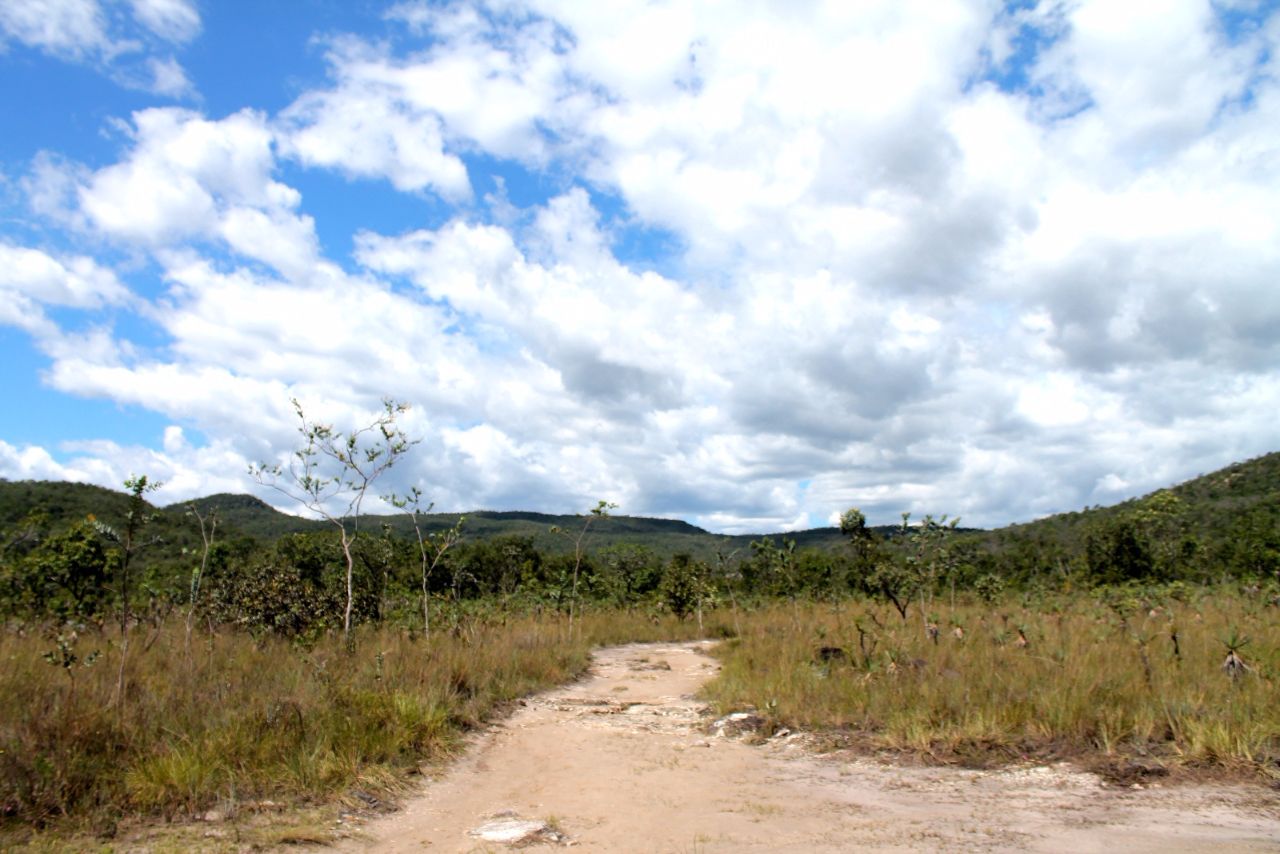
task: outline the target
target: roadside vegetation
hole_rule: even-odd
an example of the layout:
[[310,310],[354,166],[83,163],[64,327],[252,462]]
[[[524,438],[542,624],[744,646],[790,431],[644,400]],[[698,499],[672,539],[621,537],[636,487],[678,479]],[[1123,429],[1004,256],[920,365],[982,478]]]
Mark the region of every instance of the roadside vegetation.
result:
[[722,675],[708,686],[708,697],[722,711],[753,707],[765,716],[767,732],[783,727],[823,733],[830,743],[869,751],[903,752],[934,762],[984,766],[1023,761],[1073,760],[1110,778],[1132,782],[1180,771],[1206,771],[1280,782],[1280,631],[1275,604],[1264,600],[1252,588],[1169,586],[1106,588],[1087,593],[1002,595],[986,603],[966,593],[921,623],[873,601],[769,605],[739,620],[743,634],[721,645]]
[[375,478],[412,445],[394,425],[400,406],[391,402],[371,426],[344,434],[300,416],[302,443],[294,468],[261,465],[254,470],[324,518],[324,525],[263,526],[259,504],[247,497],[160,511],[146,501],[155,484],[131,477],[125,495],[56,484],[0,484],[0,847],[76,834],[108,839],[130,823],[384,800],[411,774],[448,756],[464,734],[523,696],[580,675],[595,644],[720,637],[724,669],[707,694],[722,711],[755,708],[768,725],[822,731],[833,742],[971,765],[1071,757],[1120,778],[1194,767],[1265,779],[1280,776],[1280,456],[1272,455],[1133,502],[995,532],[967,532],[953,519],[928,517],[877,530],[851,509],[815,549],[787,536],[700,539],[696,551],[671,552],[670,527],[614,518],[606,501],[540,534],[477,535],[468,519],[431,517],[419,491],[387,498],[404,512],[391,517],[361,516]]
[[50,639],[40,631],[9,631],[0,636],[0,794],[10,842],[47,825],[112,837],[120,817],[193,818],[212,810],[228,816],[279,804],[319,803],[337,798],[386,799],[406,774],[447,757],[462,735],[517,698],[575,678],[586,668],[591,646],[623,640],[686,637],[697,631],[691,624],[608,613],[586,613],[571,637],[563,620],[490,611],[456,616],[455,629],[426,641],[412,632],[388,626],[361,626],[352,652],[336,630],[303,647],[287,638],[199,628],[189,638],[179,618],[149,628],[132,657],[126,696],[115,696],[119,646],[92,628]]

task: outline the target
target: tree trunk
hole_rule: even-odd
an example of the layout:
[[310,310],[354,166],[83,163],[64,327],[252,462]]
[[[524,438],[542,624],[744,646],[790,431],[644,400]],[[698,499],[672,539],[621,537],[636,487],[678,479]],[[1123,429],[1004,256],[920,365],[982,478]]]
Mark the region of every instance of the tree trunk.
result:
[[344,622],[343,626],[344,642],[349,642],[352,608],[353,610],[353,577],[354,561],[351,549],[352,539],[343,531],[341,541],[346,563],[346,600],[344,612]]

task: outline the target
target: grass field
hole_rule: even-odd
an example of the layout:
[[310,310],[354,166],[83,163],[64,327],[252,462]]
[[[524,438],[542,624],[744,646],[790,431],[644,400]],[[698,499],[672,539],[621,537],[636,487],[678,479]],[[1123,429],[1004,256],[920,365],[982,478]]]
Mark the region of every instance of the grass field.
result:
[[[708,695],[721,711],[751,706],[762,711],[774,726],[826,731],[863,748],[913,752],[934,761],[989,764],[1025,758],[1073,758],[1104,771],[1139,762],[1163,770],[1198,767],[1280,779],[1280,629],[1275,608],[1244,592],[1179,589],[1167,593],[1055,596],[1029,601],[937,603],[933,621],[921,620],[917,608],[905,622],[892,609],[867,603],[774,605],[740,618],[741,636],[722,646],[723,675],[708,687]],[[1223,669],[1231,647],[1236,649],[1244,670]]]
[[695,625],[623,613],[588,613],[571,639],[561,619],[495,614],[463,621],[457,632],[437,633],[429,641],[389,628],[361,630],[350,653],[335,635],[307,649],[273,638],[255,639],[243,633],[194,631],[189,644],[184,627],[177,619],[152,634],[140,627],[133,634],[125,698],[116,697],[119,647],[112,632],[87,631],[60,650],[56,637],[32,629],[0,632],[0,792],[1,842],[25,839],[33,828],[111,836],[119,815],[179,819],[215,809],[228,814],[260,803],[315,804],[357,793],[378,799],[424,762],[443,759],[464,733],[516,698],[574,678],[585,669],[593,644],[690,636]]
[[[460,737],[518,697],[577,677],[595,645],[698,637],[698,624],[641,611],[586,611],[573,638],[560,617],[510,614],[494,610],[465,616],[427,640],[390,627],[360,629],[350,652],[335,634],[309,647],[228,631],[186,630],[180,620],[133,631],[125,697],[116,696],[120,647],[111,629],[58,638],[55,630],[11,627],[0,634],[0,845],[112,837],[119,822],[183,820],[214,810],[223,815],[389,798],[423,765],[447,759]],[[971,597],[915,605],[904,622],[893,608],[859,600],[834,603],[780,602],[706,615],[707,634],[728,638],[718,647],[724,670],[704,691],[719,712],[754,707],[771,726],[822,732],[833,742],[870,750],[905,751],[930,761],[976,765],[1065,758],[1123,777],[1125,768],[1151,774],[1194,768],[1236,776],[1280,779],[1280,631],[1275,606],[1244,590],[1182,588],[1119,594],[1026,597],[985,604]],[[1233,648],[1242,666],[1233,673],[1223,668]]]

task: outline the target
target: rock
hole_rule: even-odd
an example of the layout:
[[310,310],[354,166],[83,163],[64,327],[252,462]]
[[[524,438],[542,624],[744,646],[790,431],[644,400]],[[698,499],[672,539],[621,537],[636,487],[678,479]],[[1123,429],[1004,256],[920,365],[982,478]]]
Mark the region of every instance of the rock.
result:
[[735,712],[714,722],[712,726],[715,735],[722,737],[729,737],[758,732],[766,725],[766,721],[758,715],[752,712]]
[[544,821],[522,819],[517,815],[508,812],[497,815],[479,827],[469,831],[469,835],[488,842],[517,846],[541,842],[564,842],[564,835]]
[[227,816],[224,811],[216,809],[210,809],[203,813],[201,817],[202,821],[214,823],[218,822],[222,822],[226,820]]

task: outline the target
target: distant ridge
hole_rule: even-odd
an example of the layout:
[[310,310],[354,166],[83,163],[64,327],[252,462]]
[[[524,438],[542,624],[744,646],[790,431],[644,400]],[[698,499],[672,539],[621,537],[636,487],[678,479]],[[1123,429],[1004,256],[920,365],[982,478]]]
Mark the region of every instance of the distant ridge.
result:
[[[748,548],[750,543],[763,538],[795,540],[798,547],[839,548],[845,541],[837,528],[827,527],[791,532],[717,535],[682,520],[612,515],[593,522],[590,546],[593,550],[624,542],[641,543],[664,555],[686,552],[706,559]],[[1265,519],[1280,515],[1280,452],[1273,452],[1187,481],[1168,488],[1184,502],[1186,519],[1197,527],[1224,529],[1239,514],[1263,512]],[[246,536],[268,541],[293,532],[323,529],[327,523],[284,513],[252,495],[222,493],[157,508],[156,532],[172,547],[193,546],[199,541],[196,526],[187,516],[187,508],[194,505],[202,514],[217,509],[223,537]],[[33,511],[45,513],[55,525],[71,524],[92,513],[109,524],[120,524],[129,498],[123,493],[84,483],[0,480],[0,531],[8,530]],[[507,536],[531,537],[540,549],[561,553],[572,547],[565,537],[550,533],[553,525],[573,532],[583,524],[583,515],[514,511],[480,510],[463,514],[438,512],[421,518],[425,531],[443,530],[454,525],[461,514],[467,518],[463,531],[467,541]],[[1127,511],[1149,496],[1113,505],[1063,513],[986,532],[964,529],[976,535],[1001,540],[1075,537],[1086,525]],[[385,523],[400,536],[412,536],[412,525],[403,514],[364,516],[363,529],[377,533]],[[892,534],[898,526],[877,526],[880,534]]]

